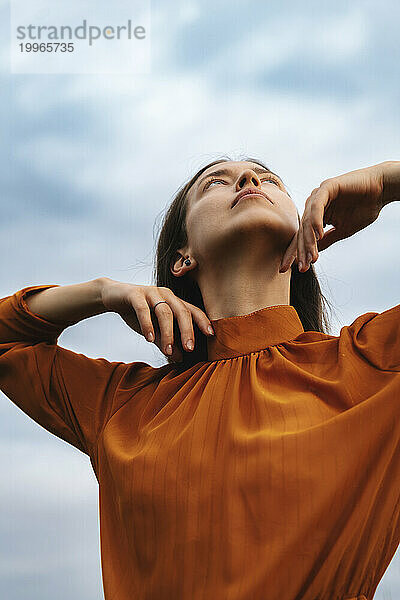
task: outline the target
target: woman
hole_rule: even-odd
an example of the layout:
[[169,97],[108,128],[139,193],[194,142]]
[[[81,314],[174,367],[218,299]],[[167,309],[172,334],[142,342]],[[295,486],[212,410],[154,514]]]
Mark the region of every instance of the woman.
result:
[[[371,600],[400,540],[399,497],[400,470],[398,402],[400,390],[400,304],[381,313],[369,312],[358,317],[337,336],[324,332],[323,298],[312,266],[321,250],[375,222],[383,206],[399,198],[400,162],[388,161],[323,181],[307,200],[301,220],[281,179],[258,160],[231,161],[223,159],[204,166],[177,194],[165,218],[158,242],[155,286],[136,286],[101,277],[91,282],[69,286],[47,285],[26,287],[0,300],[0,389],[36,422],[88,455],[99,483],[101,551],[105,600],[151,599],[320,600]],[[143,362],[125,363],[89,358],[58,346],[57,338],[65,328],[81,320],[108,311],[117,312],[132,329],[153,340],[165,353],[169,362],[158,369]],[[326,223],[334,226],[324,233]]]

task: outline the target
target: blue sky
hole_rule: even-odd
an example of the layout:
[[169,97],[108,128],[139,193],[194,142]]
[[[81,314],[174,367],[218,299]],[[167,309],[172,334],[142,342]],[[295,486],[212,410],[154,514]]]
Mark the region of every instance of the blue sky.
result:
[[[399,160],[400,134],[400,53],[398,41],[400,6],[397,0],[337,2],[171,1],[152,0],[151,19],[152,66],[149,75],[17,75],[9,73],[9,3],[0,0],[2,43],[0,53],[2,154],[0,164],[2,192],[0,228],[0,298],[28,285],[79,283],[103,275],[125,282],[150,284],[156,225],[178,187],[201,165],[223,154],[237,160],[246,154],[262,159],[281,176],[302,215],[306,198],[323,179],[388,160]],[[0,574],[2,593],[7,600],[53,600],[56,586],[59,600],[68,600],[72,595],[89,600],[102,598],[99,546],[97,484],[87,457],[35,424],[4,396],[0,395],[1,492],[0,497]],[[400,205],[385,206],[378,220],[356,235],[323,251],[315,266],[324,292],[335,305],[333,335],[365,311],[382,311],[399,303],[398,232],[400,228]],[[157,367],[165,363],[163,354],[133,331],[116,315],[107,314],[88,319],[65,331],[59,339],[60,345],[89,356],[129,362],[141,359]],[[396,599],[400,591],[400,560],[397,552],[374,595],[376,600]]]

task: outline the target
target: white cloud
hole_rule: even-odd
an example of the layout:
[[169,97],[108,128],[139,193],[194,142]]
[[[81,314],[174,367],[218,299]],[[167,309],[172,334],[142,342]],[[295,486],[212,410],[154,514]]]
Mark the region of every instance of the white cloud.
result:
[[[149,283],[150,268],[130,270],[137,260],[150,261],[154,220],[177,188],[202,164],[224,153],[236,158],[247,153],[265,160],[282,176],[300,211],[311,190],[327,177],[389,159],[398,159],[399,116],[395,109],[398,91],[394,72],[389,73],[392,91],[375,86],[362,88],[370,67],[363,58],[371,51],[375,58],[374,68],[385,73],[388,57],[379,53],[382,40],[374,38],[376,6],[372,2],[335,5],[328,15],[321,5],[261,12],[251,21],[247,2],[217,5],[192,1],[181,10],[174,4],[153,4],[153,72],[148,76],[4,76],[2,109],[12,133],[12,148],[3,144],[3,166],[10,157],[15,184],[28,174],[21,196],[8,210],[11,217],[0,225],[3,296],[31,283],[73,283],[104,274],[119,280]],[[45,432],[53,451],[41,448],[36,435],[31,443],[0,443],[3,458],[1,480],[9,483],[3,497],[3,514],[17,525],[25,514],[23,503],[28,500],[38,515],[28,537],[39,539],[48,519],[47,510],[63,510],[77,516],[81,505],[87,512],[96,500],[96,488],[87,459]],[[400,206],[386,206],[378,222],[357,235],[322,252],[315,268],[345,324],[366,310],[383,310],[397,303],[400,289],[393,259],[400,225]],[[165,362],[162,355],[113,315],[101,315],[63,333],[62,345],[95,357],[96,352],[112,360],[143,360],[157,366]],[[359,92],[343,89],[329,93],[316,87],[302,94],[291,80],[270,90],[267,75],[283,66],[294,67],[300,63],[310,68],[350,70],[350,75],[360,83]],[[196,66],[181,65],[173,52],[184,51],[182,32],[194,30],[206,13],[209,24],[222,10],[227,28],[212,32],[220,37],[204,61],[204,47],[192,45]],[[19,533],[15,532],[15,550],[2,549],[16,586],[21,577],[35,569],[38,563],[18,554]],[[381,600],[400,586],[397,574],[400,556],[396,555],[377,591],[375,600]],[[380,25],[392,24],[397,5],[386,1],[379,9]],[[96,527],[89,538],[95,561],[87,572],[99,580]],[[61,539],[67,538],[72,522],[55,519],[53,525]],[[248,17],[236,38],[228,35],[237,24],[239,7]],[[10,410],[3,423],[20,423],[25,417]],[[66,192],[52,198],[53,184]],[[0,52],[9,60],[5,43]],[[78,559],[76,573],[84,574]],[[392,56],[399,52],[394,40]],[[351,64],[357,64],[357,72],[351,72]],[[76,211],[68,210],[68,199]]]

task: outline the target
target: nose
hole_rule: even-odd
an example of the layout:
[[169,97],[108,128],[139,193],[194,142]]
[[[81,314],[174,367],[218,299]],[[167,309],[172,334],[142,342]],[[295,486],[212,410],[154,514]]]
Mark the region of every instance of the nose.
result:
[[246,169],[238,178],[236,184],[236,190],[239,191],[248,185],[256,187],[261,187],[261,182],[256,172],[251,169]]

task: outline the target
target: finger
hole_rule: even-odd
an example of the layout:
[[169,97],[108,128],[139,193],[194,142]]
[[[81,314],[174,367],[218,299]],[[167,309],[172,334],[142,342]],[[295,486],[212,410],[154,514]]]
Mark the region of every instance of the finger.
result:
[[171,356],[172,361],[175,362],[182,362],[183,358],[183,355],[181,350],[181,346],[178,345],[179,337],[179,332],[176,332],[175,339],[173,346],[173,352]]
[[173,332],[173,312],[170,306],[164,301],[158,304],[162,298],[160,300],[156,300],[153,304],[154,308],[153,311],[157,318],[161,335],[161,339],[160,348],[166,355],[171,356],[172,352],[172,347],[174,339]]
[[[177,336],[174,335],[174,342],[172,345],[172,354],[168,355],[172,360],[174,362],[181,362],[183,359],[182,354],[176,342]],[[161,351],[165,353],[161,341],[161,333],[159,325],[157,319],[154,327],[155,331],[155,344]]]
[[175,296],[171,289],[169,294],[167,293],[168,302],[176,318],[179,329],[183,348],[188,351],[193,351],[195,343],[192,317],[192,313],[182,300]]
[[326,224],[324,222],[324,217],[328,207],[329,201],[329,193],[327,188],[321,187],[318,192],[316,200],[313,204],[311,212],[311,216],[312,218],[311,222],[316,240],[318,236],[320,241],[324,236],[324,228]]
[[311,250],[314,243],[315,243],[315,239],[311,224],[312,218],[312,207],[319,188],[315,188],[306,200],[305,206],[301,222],[301,233],[298,244],[299,266],[299,270],[303,272],[307,270],[310,263],[313,257]]
[[300,226],[299,234],[298,239],[298,267],[301,272],[304,272],[306,269],[306,258],[305,251],[304,238],[303,225],[303,221],[302,219]]
[[304,261],[302,257],[302,263],[305,271],[309,268],[309,265],[314,258],[317,258],[314,256],[315,238],[315,234],[310,222],[310,218],[306,218],[308,219],[303,219],[302,232],[302,256],[304,259]]
[[343,239],[343,238],[335,227],[332,227],[332,228],[325,232],[324,235],[323,239],[318,242],[318,246],[320,251],[324,250],[334,243]]
[[330,194],[334,192],[331,186],[326,183],[322,183],[320,187],[314,189],[306,202],[305,214],[303,216],[303,233],[304,255],[306,263],[306,270],[308,269],[311,262],[315,262],[318,258],[318,250],[317,239],[321,239],[324,235],[323,226],[324,228],[324,216],[330,201]]
[[298,230],[293,237],[283,256],[279,270],[282,273],[288,270],[288,269],[295,258],[297,253],[297,246]]
[[306,270],[309,268],[310,264],[315,262],[318,258],[318,251],[316,241],[315,232],[312,226],[310,218],[304,223],[303,228],[304,236],[303,234],[303,239],[305,255],[306,266]]
[[155,338],[155,335],[149,306],[145,299],[139,301],[136,295],[132,300],[132,304],[143,335],[149,342],[154,342]]
[[[210,336],[214,334],[213,328],[210,320],[204,312],[198,307],[175,296],[173,292],[167,288],[166,291],[166,295],[177,319],[181,335],[182,345],[185,350],[192,351],[195,345],[195,338],[193,324],[193,320],[195,321],[199,328],[205,335]],[[192,340],[192,347],[188,344]]]
[[198,307],[186,301],[184,301],[191,313],[192,317],[201,331],[208,336],[214,335],[214,331],[210,320],[204,312]]
[[[130,327],[136,332],[141,333],[138,329],[138,323],[143,333],[146,330],[153,332],[153,340],[147,340],[152,342],[163,351],[161,343],[161,334],[159,326],[157,322],[154,325],[150,318],[150,326],[146,325],[147,321],[142,319],[142,315],[147,313],[151,314],[148,305],[145,307],[139,307],[135,301],[136,308],[131,312],[121,313],[121,317],[126,323]],[[174,362],[181,362],[183,359],[182,354],[174,343],[172,346],[173,351],[172,355],[170,355]],[[142,325],[139,324],[142,320]]]

